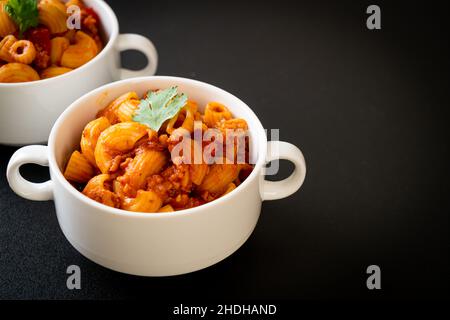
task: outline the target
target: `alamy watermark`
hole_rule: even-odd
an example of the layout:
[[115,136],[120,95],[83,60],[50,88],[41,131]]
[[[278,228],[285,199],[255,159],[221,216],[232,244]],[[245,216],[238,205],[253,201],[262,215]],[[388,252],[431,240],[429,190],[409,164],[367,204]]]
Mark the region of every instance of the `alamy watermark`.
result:
[[66,283],[67,289],[72,290],[80,290],[81,288],[81,270],[79,266],[75,265],[71,265],[66,269],[66,273],[70,275],[67,279]]
[[75,5],[70,5],[67,9],[68,18],[66,22],[66,25],[69,30],[72,30],[77,29],[77,30],[81,29],[81,11],[80,7]]
[[[252,137],[250,131],[239,128],[237,129],[225,129],[209,128],[202,131],[203,121],[194,121],[194,126],[193,133],[182,127],[175,129],[167,140],[172,162],[177,165],[184,164],[256,164],[257,160],[255,146],[258,140],[257,137]],[[279,167],[279,151],[276,145],[267,151],[267,159],[273,159],[266,168],[265,175],[274,175],[278,173]],[[270,130],[265,130],[266,136],[270,131],[270,139],[273,141],[279,141],[279,129],[272,129]]]
[[377,5],[371,5],[367,7],[366,13],[371,15],[366,19],[366,25],[369,30],[377,30],[381,29],[381,10],[379,6]]
[[379,266],[377,265],[371,265],[367,267],[366,272],[366,273],[371,275],[366,279],[366,285],[369,290],[380,289],[381,289],[381,270]]

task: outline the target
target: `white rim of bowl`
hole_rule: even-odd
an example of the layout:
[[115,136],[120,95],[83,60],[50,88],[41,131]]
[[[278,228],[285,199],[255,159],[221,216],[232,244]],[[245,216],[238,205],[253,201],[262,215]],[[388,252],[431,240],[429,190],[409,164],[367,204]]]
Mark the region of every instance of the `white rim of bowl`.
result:
[[[198,213],[198,212],[211,209],[215,206],[219,205],[235,196],[236,192],[243,190],[248,186],[253,179],[259,178],[260,172],[265,161],[267,149],[267,138],[263,127],[259,119],[250,107],[245,103],[234,95],[216,86],[197,80],[187,78],[167,76],[151,76],[147,77],[141,77],[122,80],[110,83],[94,90],[84,95],[71,104],[60,116],[55,123],[50,134],[48,144],[48,154],[50,170],[54,173],[53,179],[57,179],[67,191],[84,203],[94,207],[105,213],[128,217],[147,219],[164,218],[171,218]],[[55,152],[56,147],[55,142],[56,133],[60,130],[61,123],[65,121],[71,111],[77,108],[77,105],[89,97],[95,95],[112,87],[119,87],[125,83],[146,81],[150,80],[159,80],[180,81],[206,88],[208,87],[220,91],[225,94],[230,96],[248,109],[249,114],[253,117],[258,127],[253,136],[258,139],[257,161],[251,174],[233,191],[219,198],[196,207],[171,212],[159,213],[145,213],[128,211],[121,209],[110,207],[96,201],[84,195],[70,184],[64,177],[56,161]]]
[[118,20],[114,12],[110,6],[104,1],[100,0],[96,0],[96,2],[108,15],[113,25],[112,27],[111,34],[105,47],[94,58],[83,65],[64,74],[54,77],[46,79],[42,79],[35,81],[12,83],[0,83],[0,88],[23,87],[35,86],[44,85],[49,83],[58,81],[82,71],[83,69],[87,68],[105,55],[113,47],[115,40],[118,36]]

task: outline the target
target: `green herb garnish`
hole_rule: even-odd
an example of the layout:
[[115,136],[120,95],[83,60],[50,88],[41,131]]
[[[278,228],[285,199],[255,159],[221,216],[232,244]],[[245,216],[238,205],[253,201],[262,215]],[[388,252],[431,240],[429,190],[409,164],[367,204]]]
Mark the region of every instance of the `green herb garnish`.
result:
[[144,124],[156,131],[158,131],[164,122],[172,118],[186,105],[187,97],[185,94],[177,94],[177,87],[173,87],[164,90],[160,90],[155,92],[149,91],[146,99],[141,100],[141,102],[133,118],[134,121]]
[[37,26],[39,22],[39,14],[38,9],[37,0],[9,0],[5,7],[6,12],[19,27],[20,33],[20,37],[28,28]]

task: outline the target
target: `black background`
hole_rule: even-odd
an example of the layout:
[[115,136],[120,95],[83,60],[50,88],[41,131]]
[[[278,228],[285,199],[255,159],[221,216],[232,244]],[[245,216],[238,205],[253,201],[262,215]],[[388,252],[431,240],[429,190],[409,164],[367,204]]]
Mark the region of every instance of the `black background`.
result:
[[[122,33],[133,32],[147,36],[155,43],[160,55],[158,74],[193,78],[216,85],[238,96],[254,110],[266,128],[280,128],[281,139],[299,146],[304,151],[309,173],[301,191],[287,199],[264,203],[260,220],[254,233],[245,245],[229,258],[207,269],[187,275],[165,278],[142,278],[117,273],[94,264],[77,253],[65,239],[58,225],[52,202],[31,202],[16,196],[7,185],[5,174],[7,163],[15,148],[0,146],[0,299],[38,298],[43,299],[97,299],[148,298],[176,301],[203,301],[233,299],[301,299],[352,298],[365,299],[446,298],[450,297],[449,276],[449,197],[447,124],[449,117],[449,35],[445,29],[448,12],[441,2],[415,4],[411,2],[379,3],[382,13],[382,30],[371,31],[366,28],[366,8],[371,2],[341,2],[306,1],[294,4],[281,2],[253,3],[231,2],[213,3],[107,0],[118,16]],[[82,273],[82,290],[70,292],[66,287],[66,267],[72,264],[80,265]],[[366,267],[372,264],[381,266],[381,290],[369,291],[366,287]],[[26,165],[21,172],[34,182],[48,179],[48,169]],[[139,69],[146,61],[138,53],[125,53],[125,66]],[[283,162],[280,178],[287,176],[292,167]]]

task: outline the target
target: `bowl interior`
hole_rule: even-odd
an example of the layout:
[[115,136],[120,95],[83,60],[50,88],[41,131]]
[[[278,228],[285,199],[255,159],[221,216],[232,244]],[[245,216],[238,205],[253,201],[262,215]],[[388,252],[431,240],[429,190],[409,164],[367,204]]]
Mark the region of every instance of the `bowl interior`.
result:
[[94,119],[98,111],[105,107],[117,97],[129,91],[136,91],[140,97],[150,89],[164,89],[171,86],[178,86],[178,91],[187,94],[188,98],[197,102],[200,110],[209,102],[214,101],[220,102],[228,107],[232,113],[234,117],[244,118],[247,122],[249,127],[250,143],[250,160],[254,165],[260,160],[259,155],[265,153],[265,132],[260,122],[251,109],[246,106],[243,102],[231,94],[223,90],[208,84],[193,80],[173,77],[147,77],[143,78],[129,79],[113,83],[97,89],[81,98],[71,105],[60,117],[53,128],[49,142],[50,148],[53,148],[53,152],[55,159],[60,171],[63,171],[67,161],[73,151],[79,147],[82,132],[86,124]]

